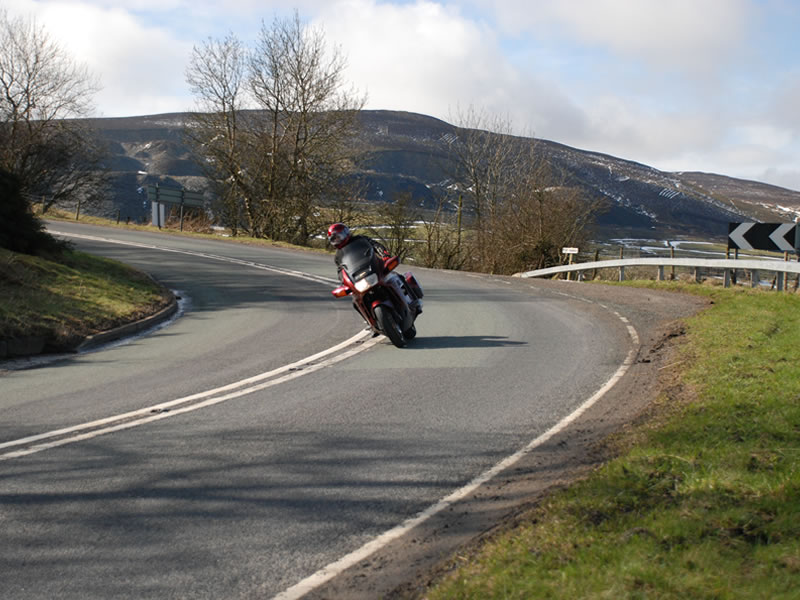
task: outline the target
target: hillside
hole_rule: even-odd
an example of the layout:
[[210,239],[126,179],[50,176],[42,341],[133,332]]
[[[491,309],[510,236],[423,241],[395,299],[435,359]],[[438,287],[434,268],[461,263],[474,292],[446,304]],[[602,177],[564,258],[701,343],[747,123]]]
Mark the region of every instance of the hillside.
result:
[[[698,172],[664,172],[640,163],[603,154],[569,147],[552,141],[538,139],[532,142],[567,176],[570,183],[585,189],[587,198],[606,198],[610,209],[598,219],[595,235],[600,238],[619,237],[693,237],[721,241],[727,236],[727,222],[744,220],[787,221],[800,215],[800,193],[757,182]],[[410,192],[421,205],[434,206],[439,187],[447,184],[447,148],[459,131],[451,125],[438,119],[413,113],[386,111],[363,111],[361,117],[356,178],[365,184],[367,200],[377,202],[388,201],[400,192]],[[108,144],[111,152],[112,199],[102,210],[107,214],[136,220],[147,218],[148,211],[142,187],[152,183],[198,190],[204,189],[204,180],[182,139],[183,114],[177,113],[125,118],[94,119],[89,123]]]

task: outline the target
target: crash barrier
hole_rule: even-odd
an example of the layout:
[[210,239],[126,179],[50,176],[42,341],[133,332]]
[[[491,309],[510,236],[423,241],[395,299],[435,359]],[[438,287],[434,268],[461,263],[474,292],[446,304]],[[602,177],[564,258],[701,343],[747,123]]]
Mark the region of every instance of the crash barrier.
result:
[[587,262],[535,270],[516,274],[515,276],[524,278],[539,277],[551,277],[558,274],[576,274],[578,282],[584,280],[587,271],[593,272],[599,269],[618,269],[619,281],[625,280],[625,267],[650,267],[657,268],[657,276],[659,281],[665,280],[665,268],[680,267],[694,269],[695,280],[700,282],[700,270],[720,271],[726,288],[737,281],[738,272],[749,272],[749,282],[752,288],[761,286],[760,274],[766,272],[774,275],[774,287],[780,291],[787,289],[787,281],[790,274],[797,275],[800,282],[800,263],[774,260],[752,259],[706,259],[684,258],[632,258]]

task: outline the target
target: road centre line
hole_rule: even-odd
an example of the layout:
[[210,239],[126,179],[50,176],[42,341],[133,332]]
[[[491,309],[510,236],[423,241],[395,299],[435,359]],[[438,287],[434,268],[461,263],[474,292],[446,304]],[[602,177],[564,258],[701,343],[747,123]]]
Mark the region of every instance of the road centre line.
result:
[[[123,414],[7,442],[0,444],[0,449],[31,444],[45,439],[58,438],[41,444],[37,444],[15,451],[0,454],[0,461],[18,458],[53,448],[156,421],[211,406],[280,384],[316,371],[349,358],[375,345],[381,338],[364,339],[372,334],[367,331],[363,331],[341,343],[309,357],[270,371],[231,384]],[[174,406],[185,405],[175,410]],[[343,350],[349,346],[355,346],[347,350]]]
[[195,251],[170,248],[137,242],[119,240],[98,236],[49,230],[49,233],[62,236],[114,244],[130,246],[188,255],[234,264],[238,264],[297,278],[320,283],[339,285],[339,280],[290,269],[262,264],[251,261]]
[[[313,372],[351,357],[373,346],[382,339],[378,338],[367,339],[372,334],[368,331],[361,331],[347,340],[315,354],[292,363],[245,379],[212,389],[133,411],[57,430],[0,443],[0,449],[28,446],[22,449],[0,454],[0,461],[13,459],[113,432],[130,428],[213,405],[259,391]],[[262,265],[246,261],[191,251],[178,250],[137,243],[79,234],[71,234],[54,231],[53,234],[186,254],[249,266],[321,283],[330,284],[338,281],[297,271]],[[40,444],[41,440],[52,440]],[[185,405],[177,409],[173,407]]]

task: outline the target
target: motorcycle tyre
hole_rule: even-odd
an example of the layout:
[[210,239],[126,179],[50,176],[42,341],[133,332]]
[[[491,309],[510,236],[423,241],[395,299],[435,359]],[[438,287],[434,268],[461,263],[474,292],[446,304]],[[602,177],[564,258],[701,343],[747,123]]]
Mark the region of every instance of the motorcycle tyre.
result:
[[404,332],[404,336],[407,341],[409,341],[415,338],[416,336],[416,329],[414,324],[413,324]]
[[384,306],[376,306],[375,311],[376,319],[384,333],[396,347],[401,348],[405,346],[407,340],[402,331],[401,327],[398,323],[397,318],[393,311]]

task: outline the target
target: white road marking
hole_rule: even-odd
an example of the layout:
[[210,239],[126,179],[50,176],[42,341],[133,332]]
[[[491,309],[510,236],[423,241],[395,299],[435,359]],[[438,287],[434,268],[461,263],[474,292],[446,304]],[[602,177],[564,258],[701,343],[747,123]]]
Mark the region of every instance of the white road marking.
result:
[[[354,551],[317,571],[293,586],[274,596],[272,600],[296,600],[355,565],[364,560],[370,555],[409,532],[415,527],[459,501],[465,498],[485,483],[515,464],[525,456],[565,429],[602,398],[627,372],[634,363],[639,350],[640,339],[635,329],[626,318],[612,309],[598,303],[602,307],[611,312],[621,320],[626,327],[631,340],[632,346],[623,362],[609,380],[577,408],[549,430],[533,440],[520,450],[504,459],[465,485],[421,512],[375,538]],[[576,296],[560,293],[571,298],[585,300]]]
[[[418,525],[466,497],[495,476],[514,465],[525,456],[565,429],[603,397],[627,372],[634,363],[640,342],[637,331],[624,316],[601,304],[603,308],[612,311],[626,326],[632,345],[623,363],[606,383],[571,413],[550,429],[513,454],[507,457],[465,485],[421,512],[325,567],[275,596],[272,600],[296,600],[363,560],[392,541],[401,537]],[[118,416],[66,429],[1,444],[0,448],[26,443],[94,427],[128,418],[135,419],[85,433],[1,455],[0,460],[15,458],[43,450],[147,423],[212,405],[266,388],[317,370],[350,357],[375,344],[380,338],[374,338],[353,349],[319,363],[311,364],[314,360],[344,347],[366,336],[369,332],[362,332],[349,340],[302,361],[226,386]],[[203,253],[165,248],[143,244],[75,234],[60,234],[83,238],[187,254],[255,267],[318,282],[337,283],[335,280],[236,259]],[[266,379],[287,371],[302,368],[281,377],[169,412],[160,412],[175,405]],[[584,299],[561,293],[577,299]]]
[[[13,459],[113,432],[130,428],[196,410],[265,389],[318,370],[354,356],[379,342],[382,338],[365,339],[372,334],[368,331],[362,331],[352,337],[330,348],[285,366],[216,388],[144,408],[94,421],[1,443],[0,449],[25,446],[21,449],[0,454],[0,461]],[[210,254],[165,248],[156,246],[93,236],[52,231],[54,234],[191,255],[249,266],[321,283],[336,284],[335,280],[300,272]]]
[[[383,339],[378,337],[362,341],[372,333],[362,331],[344,342],[301,360],[267,372],[220,387],[126,413],[74,426],[1,443],[0,449],[18,446],[28,446],[22,449],[0,454],[0,461],[13,459],[113,432],[126,429],[200,409],[271,387],[316,371],[351,357],[371,347]],[[37,444],[43,440],[53,440]]]
[[320,283],[339,285],[339,280],[289,269],[257,263],[250,261],[201,252],[170,248],[143,243],[119,240],[104,237],[50,230],[51,234],[88,240],[143,248],[188,255],[229,263],[242,265]]

